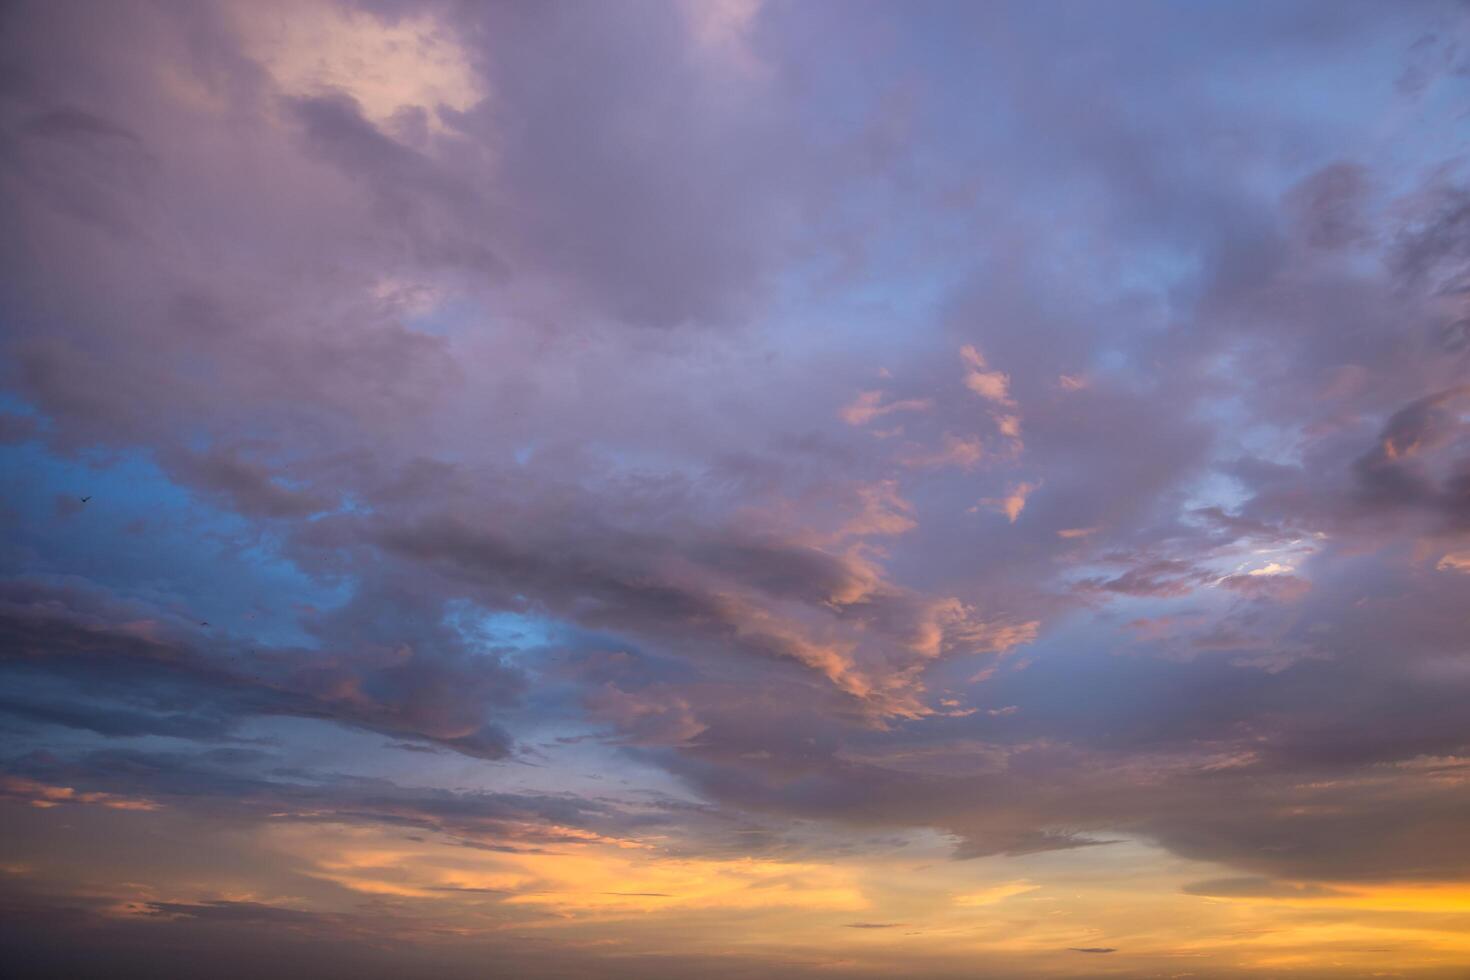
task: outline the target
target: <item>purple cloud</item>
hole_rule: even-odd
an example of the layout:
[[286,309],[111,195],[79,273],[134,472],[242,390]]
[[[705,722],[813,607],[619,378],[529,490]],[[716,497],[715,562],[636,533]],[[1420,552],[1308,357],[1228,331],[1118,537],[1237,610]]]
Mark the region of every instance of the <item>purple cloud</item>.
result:
[[[895,972],[877,943],[948,901],[937,892],[889,908],[872,896],[907,876],[873,841],[948,853],[935,877],[1065,861],[1087,883],[1130,847],[1185,866],[1158,894],[1258,903],[1323,903],[1388,883],[1434,888],[1470,877],[1466,627],[1470,582],[1470,184],[1457,141],[1467,84],[1464,12],[1448,4],[875,5],[747,3],[499,4],[326,0],[299,5],[14,3],[0,41],[0,659],[0,774],[12,814],[63,808],[74,820],[157,819],[191,842],[224,825],[261,848],[279,825],[529,856],[602,845],[671,863],[769,861],[768,900],[815,867],[867,869],[824,884],[823,943],[770,953],[769,973],[857,970],[811,950],[849,943],[868,969]],[[0,884],[0,898],[122,949],[136,937],[291,935],[302,975],[338,942],[425,936],[418,902],[462,900],[536,911],[554,891],[547,865],[416,887],[389,873],[367,907],[321,868],[248,897],[223,877],[207,894],[167,861],[129,905],[67,863],[64,827],[34,826],[46,884]],[[506,939],[547,975],[644,975],[651,962],[733,971],[619,925],[551,953]],[[657,878],[624,887],[594,882],[580,907],[493,928],[603,914],[602,900],[701,901],[699,936],[756,909]],[[1156,935],[1045,932],[1004,906],[1028,950],[1165,955]],[[456,944],[487,923],[467,914],[425,941]]]

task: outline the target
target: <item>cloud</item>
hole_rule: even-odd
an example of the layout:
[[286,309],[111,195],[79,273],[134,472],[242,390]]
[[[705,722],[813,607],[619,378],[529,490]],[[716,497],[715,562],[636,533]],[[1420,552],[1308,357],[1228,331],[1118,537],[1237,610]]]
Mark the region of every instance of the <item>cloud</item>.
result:
[[1156,558],[1142,562],[1112,578],[1090,578],[1081,583],[1084,589],[1097,589],[1133,596],[1176,597],[1187,594],[1209,579],[1206,573],[1182,560],[1169,558]]
[[207,454],[181,454],[171,462],[170,468],[180,475],[180,479],[207,492],[221,494],[236,511],[252,516],[267,517],[305,516],[330,509],[331,504],[327,498],[307,492],[295,491],[273,478],[271,468],[244,460],[235,455],[217,450]]
[[936,449],[917,448],[903,456],[902,461],[905,466],[917,468],[940,468],[953,467],[968,471],[973,469],[985,456],[984,444],[979,438],[958,435],[953,433],[944,433],[940,447]]
[[150,915],[174,918],[184,918],[208,921],[260,924],[287,928],[317,925],[325,919],[320,914],[254,902],[228,901],[212,901],[207,903],[149,902],[146,907]]
[[1218,584],[1233,591],[1256,598],[1269,598],[1281,601],[1294,601],[1301,598],[1311,587],[1310,582],[1298,576],[1286,574],[1284,570],[1273,570],[1269,572],[1256,571],[1240,575],[1233,575],[1222,578]]
[[[70,758],[32,756],[8,761],[4,795],[45,807],[73,804],[101,806],[110,809],[184,811],[221,820],[294,822],[304,825],[335,823],[373,828],[412,828],[442,834],[454,844],[513,853],[532,852],[575,842],[634,846],[631,836],[664,821],[661,817],[604,803],[551,794],[443,790],[401,785],[387,780],[348,777],[328,772],[281,771],[269,754],[250,751],[179,753],[109,750],[84,753]],[[146,797],[112,792],[120,786],[146,790]]]
[[96,806],[119,810],[151,811],[159,808],[159,804],[147,799],[130,797],[104,792],[80,792],[69,786],[50,785],[22,777],[12,776],[0,776],[0,796],[22,801],[35,808],[48,809],[69,804]]
[[[979,922],[1004,904],[1107,878],[1102,859],[1210,862],[1184,894],[1304,903],[1375,883],[1453,884],[1470,874],[1465,657],[1468,189],[1440,133],[1457,126],[1453,43],[1434,5],[1076,8],[1064,26],[1023,6],[866,10],[742,3],[463,6],[373,0],[270,7],[233,3],[16,6],[1,55],[0,440],[0,672],[6,797],[34,832],[47,913],[119,948],[191,949],[186,938],[276,926],[301,942],[416,937],[423,947],[506,940],[533,911],[597,944],[537,954],[545,976],[608,971],[723,975],[752,965],[678,960],[629,917],[646,913],[665,936],[702,937],[710,910],[822,910],[820,955],[796,947],[766,973],[833,972],[832,927],[895,927],[910,911],[884,902],[920,873],[892,842],[956,857],[922,882],[938,905]],[[105,820],[145,820],[157,838],[230,857],[267,838],[313,873],[256,893],[161,862],[145,893],[95,888],[69,872],[64,822],[91,832]],[[374,858],[430,840],[454,853],[558,860],[512,883],[455,877],[456,862]],[[617,854],[649,851],[673,863],[652,872]],[[445,917],[399,914],[397,902],[436,902]]]
[[1465,436],[1470,427],[1453,408],[1470,394],[1470,386],[1457,386],[1420,398],[1394,413],[1385,424],[1376,447],[1353,462],[1361,507],[1377,510],[1422,510],[1439,515],[1450,528],[1463,529],[1469,520],[1462,490],[1467,478],[1457,468],[1437,477],[1428,458],[1435,450]]
[[1435,567],[1442,571],[1452,571],[1466,573],[1470,573],[1470,552],[1451,552],[1440,558]]
[[665,685],[653,685],[636,693],[629,693],[610,683],[587,697],[589,712],[593,718],[606,720],[614,725],[628,744],[661,745],[681,745],[697,737],[706,728],[695,717],[690,703]]
[[471,64],[471,56],[433,16],[419,10],[394,19],[379,18],[366,11],[325,4],[309,4],[288,17],[272,18],[251,17],[246,10],[230,10],[246,50],[270,75],[277,88],[294,95],[314,95],[341,91],[360,104],[373,119],[383,124],[409,109],[426,110],[436,122],[439,106],[463,112],[486,96]]
[[1363,166],[1340,162],[1327,166],[1303,180],[1289,192],[1288,201],[1307,243],[1316,248],[1333,249],[1358,244],[1370,235],[1367,216],[1362,213],[1369,195],[1367,186],[1368,174]]
[[875,419],[897,412],[922,412],[930,410],[933,406],[933,401],[926,399],[908,399],[884,403],[884,392],[874,390],[862,392],[854,401],[844,407],[839,414],[844,421],[853,426],[863,426]]
[[1279,881],[1264,877],[1245,877],[1214,879],[1186,884],[1183,889],[1186,894],[1228,898],[1277,898],[1281,899],[1331,897],[1347,894],[1341,890],[1321,885]]
[[[1040,483],[1022,482],[1012,486],[1005,497],[997,498],[983,498],[980,503],[1005,515],[1010,523],[1014,524],[1024,510],[1028,498],[1033,491],[1039,488]],[[1057,532],[1062,537],[1076,537],[1065,532]]]
[[[131,628],[138,611],[112,605],[94,596],[12,581],[0,591],[0,623],[10,668],[73,679],[96,687],[104,678],[110,691],[163,708],[187,691],[191,708],[181,711],[132,712],[81,702],[51,707],[31,702],[20,707],[21,716],[111,734],[150,734],[220,738],[242,717],[269,715],[326,718],[395,735],[411,735],[473,755],[496,759],[508,753],[508,737],[484,717],[490,705],[507,703],[519,688],[518,678],[492,658],[465,656],[439,628],[428,624],[420,646],[401,642],[395,646],[371,645],[371,631],[353,618],[364,607],[351,607],[321,625],[324,636],[368,642],[351,655],[294,649],[207,652],[185,638],[178,627],[159,632]],[[379,614],[392,599],[381,594],[365,601]]]
[[954,904],[961,907],[977,907],[991,905],[1015,896],[1037,890],[1039,886],[1023,880],[999,884],[986,889],[956,896],[953,900]]
[[986,359],[974,345],[965,345],[960,352],[962,362],[968,367],[964,379],[967,388],[983,399],[1004,407],[1011,407],[1015,404],[1010,395],[1010,378],[1006,373],[989,369]]
[[842,537],[860,537],[870,535],[890,535],[906,533],[917,526],[912,505],[901,496],[897,482],[892,479],[858,486],[854,492],[859,504],[858,512],[842,526]]

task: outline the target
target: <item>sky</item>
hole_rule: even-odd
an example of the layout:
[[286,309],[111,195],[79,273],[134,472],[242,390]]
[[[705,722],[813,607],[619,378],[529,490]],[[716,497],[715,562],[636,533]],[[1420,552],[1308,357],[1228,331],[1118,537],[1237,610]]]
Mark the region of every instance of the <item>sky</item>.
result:
[[11,0],[0,8],[0,945],[13,977],[606,978],[1467,977],[1470,967],[1470,6],[1456,2],[705,0],[480,3],[443,0]]

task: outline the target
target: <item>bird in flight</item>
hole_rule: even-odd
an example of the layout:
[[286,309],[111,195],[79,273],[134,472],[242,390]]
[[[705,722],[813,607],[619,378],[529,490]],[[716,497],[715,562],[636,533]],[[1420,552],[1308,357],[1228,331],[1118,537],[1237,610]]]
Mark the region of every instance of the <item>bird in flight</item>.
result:
[[88,502],[92,499],[92,495],[83,496],[78,499],[84,504]]
[[201,621],[199,625],[207,629],[210,625],[208,621]]

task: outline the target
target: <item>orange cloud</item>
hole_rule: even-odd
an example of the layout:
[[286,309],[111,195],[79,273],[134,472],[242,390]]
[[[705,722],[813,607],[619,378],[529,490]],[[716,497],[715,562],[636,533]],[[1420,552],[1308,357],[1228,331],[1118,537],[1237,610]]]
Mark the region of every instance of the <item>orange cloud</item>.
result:
[[1022,482],[1013,486],[1005,497],[981,499],[980,503],[1000,512],[1006,516],[1011,523],[1015,523],[1023,511],[1030,494],[1040,487],[1040,482]]
[[918,525],[913,516],[913,505],[899,494],[897,482],[886,480],[860,486],[856,492],[859,505],[858,512],[844,524],[838,534],[839,538],[873,535],[895,535],[905,533]]
[[850,425],[857,426],[865,425],[874,419],[897,412],[920,412],[930,410],[933,406],[932,400],[924,399],[912,399],[883,403],[883,392],[877,390],[863,391],[855,400],[843,408],[838,415]]
[[991,369],[982,353],[972,345],[966,345],[960,350],[962,360],[966,366],[965,384],[974,393],[998,408],[991,413],[1000,434],[1014,441],[1013,450],[1020,450],[1021,417],[1010,391],[1010,376],[1004,372]]
[[104,792],[80,792],[71,787],[52,785],[17,776],[0,776],[0,796],[23,801],[36,808],[47,809],[66,804],[95,805],[117,810],[150,811],[160,809],[161,805],[151,800],[127,797]]
[[1003,406],[1010,406],[1014,405],[1009,392],[1009,375],[1000,371],[990,370],[987,361],[977,348],[972,345],[965,345],[961,350],[961,356],[968,369],[965,376],[966,386],[978,396]]
[[1040,886],[1023,879],[998,884],[990,888],[955,896],[953,904],[960,907],[980,907],[994,904],[1014,896],[1037,890]]
[[983,444],[978,438],[957,436],[947,432],[943,437],[941,448],[935,450],[914,452],[901,459],[903,465],[916,468],[939,468],[952,466],[967,470],[974,468],[984,456]]

